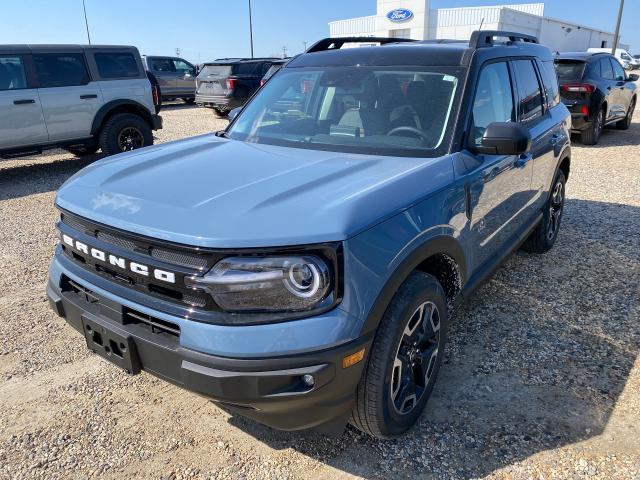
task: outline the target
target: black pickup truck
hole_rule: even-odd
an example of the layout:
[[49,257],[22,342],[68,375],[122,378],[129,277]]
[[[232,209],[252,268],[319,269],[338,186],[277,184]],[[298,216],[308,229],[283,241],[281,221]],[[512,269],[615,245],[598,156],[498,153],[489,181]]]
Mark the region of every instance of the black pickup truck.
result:
[[251,59],[235,58],[225,58],[204,64],[196,80],[196,87],[195,102],[201,106],[212,107],[219,115],[224,116],[228,114],[230,110],[243,105],[251,96],[256,89],[260,87],[260,81],[273,63],[279,60],[275,58],[255,58]]

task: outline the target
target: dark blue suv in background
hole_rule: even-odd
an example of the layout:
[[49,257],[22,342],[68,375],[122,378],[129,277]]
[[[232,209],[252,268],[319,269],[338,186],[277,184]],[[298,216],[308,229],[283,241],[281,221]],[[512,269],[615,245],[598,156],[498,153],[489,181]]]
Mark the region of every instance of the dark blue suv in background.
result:
[[[454,309],[518,247],[544,253],[553,246],[559,230],[570,163],[570,113],[560,101],[552,54],[533,37],[507,32],[475,31],[468,44],[361,38],[325,39],[291,61],[258,92],[224,131],[155,146],[98,161],[73,176],[57,193],[60,241],[51,264],[47,292],[53,308],[84,336],[89,349],[133,374],[143,370],[212,399],[229,410],[286,431],[314,427],[327,431],[341,430],[348,421],[374,437],[400,435],[415,423],[429,398],[442,361],[450,318]],[[381,46],[340,49],[346,42],[377,42]]]

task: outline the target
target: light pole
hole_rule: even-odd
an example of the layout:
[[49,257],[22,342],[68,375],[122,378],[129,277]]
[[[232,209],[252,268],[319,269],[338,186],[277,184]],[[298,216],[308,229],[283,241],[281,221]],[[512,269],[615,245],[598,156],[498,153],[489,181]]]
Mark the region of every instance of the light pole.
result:
[[618,44],[619,38],[619,34],[621,21],[624,3],[624,0],[620,0],[620,4],[618,14],[616,26],[615,31],[613,44],[611,53],[615,56],[615,54]]
[[254,58],[253,36],[252,29],[252,17],[251,0],[248,0],[249,10],[249,20],[250,38],[251,58]]
[[82,0],[84,15],[86,31],[88,40],[88,44],[91,45],[91,42],[89,30],[87,16],[86,11],[85,0]]

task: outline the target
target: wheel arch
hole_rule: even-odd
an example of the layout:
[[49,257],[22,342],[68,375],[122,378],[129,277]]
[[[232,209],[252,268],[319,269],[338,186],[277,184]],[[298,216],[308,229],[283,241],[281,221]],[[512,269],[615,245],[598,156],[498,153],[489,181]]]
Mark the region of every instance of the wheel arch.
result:
[[152,129],[153,127],[153,123],[151,114],[145,106],[140,103],[133,100],[127,100],[122,99],[111,101],[103,105],[98,111],[94,117],[91,129],[91,134],[94,135],[99,132],[107,119],[116,114],[121,113],[131,113],[139,116],[145,120]]
[[372,332],[377,328],[387,308],[398,289],[411,273],[416,270],[431,274],[439,281],[447,297],[447,304],[451,312],[459,297],[467,277],[466,259],[463,249],[458,240],[449,235],[438,235],[427,240],[416,247],[399,262],[385,283],[369,311],[363,327],[363,334]]

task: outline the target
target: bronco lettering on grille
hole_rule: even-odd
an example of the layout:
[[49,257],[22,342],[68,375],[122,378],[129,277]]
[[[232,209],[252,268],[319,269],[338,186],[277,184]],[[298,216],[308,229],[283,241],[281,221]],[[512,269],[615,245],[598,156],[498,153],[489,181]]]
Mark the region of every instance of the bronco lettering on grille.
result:
[[123,270],[127,270],[139,275],[147,277],[151,275],[157,280],[168,283],[175,284],[175,273],[166,271],[128,260],[128,259],[111,254],[90,246],[73,238],[66,234],[62,234],[62,240],[65,244],[86,255],[89,255],[98,260],[119,268]]

